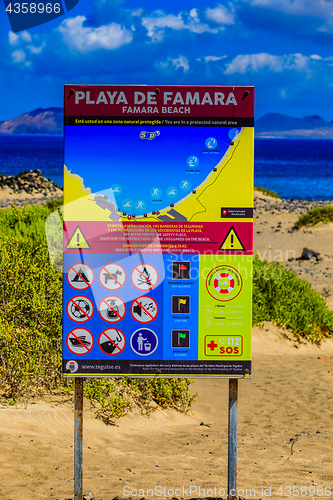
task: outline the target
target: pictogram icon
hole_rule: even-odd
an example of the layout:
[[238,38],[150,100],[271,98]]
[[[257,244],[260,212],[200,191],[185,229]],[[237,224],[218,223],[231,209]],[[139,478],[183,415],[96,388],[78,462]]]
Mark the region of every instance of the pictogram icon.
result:
[[89,265],[82,263],[77,263],[70,266],[67,273],[67,281],[71,287],[77,290],[85,290],[89,288],[93,282],[94,278],[94,273],[92,269]]
[[120,264],[116,263],[110,263],[103,266],[100,271],[99,276],[99,281],[103,287],[109,290],[117,290],[121,288],[125,284],[126,278],[126,273],[124,268]]

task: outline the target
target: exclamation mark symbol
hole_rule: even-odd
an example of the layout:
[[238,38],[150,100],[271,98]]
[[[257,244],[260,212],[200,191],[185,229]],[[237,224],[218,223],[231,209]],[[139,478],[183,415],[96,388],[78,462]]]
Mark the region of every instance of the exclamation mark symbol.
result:
[[233,247],[233,242],[234,236],[235,235],[231,234],[231,247]]
[[77,236],[77,245],[79,248],[80,245],[80,241],[79,243],[80,235],[78,231]]

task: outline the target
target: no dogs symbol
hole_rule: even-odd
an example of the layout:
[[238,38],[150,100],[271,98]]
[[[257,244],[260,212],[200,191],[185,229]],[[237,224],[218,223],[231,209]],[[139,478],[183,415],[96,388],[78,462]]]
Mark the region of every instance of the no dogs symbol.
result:
[[117,290],[121,288],[124,284],[126,280],[126,273],[123,267],[116,263],[110,263],[102,267],[99,274],[99,281],[103,287],[109,290]]

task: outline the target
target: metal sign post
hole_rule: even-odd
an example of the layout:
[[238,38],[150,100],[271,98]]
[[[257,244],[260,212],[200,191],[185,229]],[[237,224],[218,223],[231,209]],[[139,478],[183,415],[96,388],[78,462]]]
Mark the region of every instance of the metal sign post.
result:
[[238,402],[238,379],[229,379],[229,400],[228,423],[228,500],[236,500],[237,496],[236,494],[237,470],[237,424]]
[[75,378],[75,400],[74,423],[74,500],[83,500],[82,487],[83,468],[82,461],[83,439],[83,384],[84,378]]

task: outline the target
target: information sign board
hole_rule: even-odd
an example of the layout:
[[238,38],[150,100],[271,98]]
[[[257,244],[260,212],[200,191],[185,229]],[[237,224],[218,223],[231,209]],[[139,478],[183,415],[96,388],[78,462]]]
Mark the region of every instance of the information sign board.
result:
[[253,181],[254,87],[137,86],[97,85],[65,85],[64,224],[63,373],[69,376],[187,376],[249,377],[251,373],[251,325],[253,239]]

